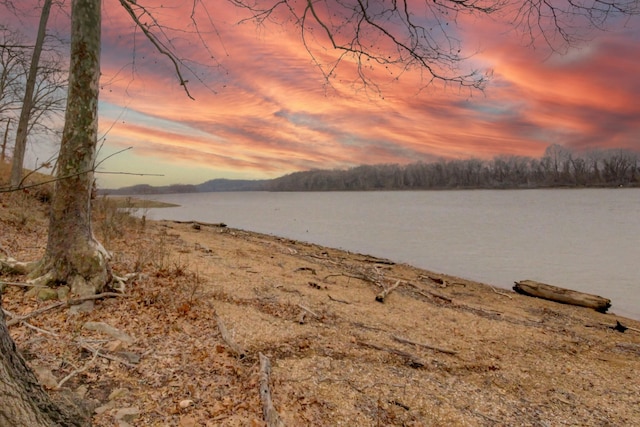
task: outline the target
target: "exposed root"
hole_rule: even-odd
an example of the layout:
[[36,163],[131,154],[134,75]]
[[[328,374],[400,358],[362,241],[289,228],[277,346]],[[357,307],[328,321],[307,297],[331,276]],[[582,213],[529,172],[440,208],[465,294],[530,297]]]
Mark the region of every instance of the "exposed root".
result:
[[0,273],[25,275],[30,273],[33,269],[37,263],[29,262],[21,262],[9,257],[6,258],[0,258]]

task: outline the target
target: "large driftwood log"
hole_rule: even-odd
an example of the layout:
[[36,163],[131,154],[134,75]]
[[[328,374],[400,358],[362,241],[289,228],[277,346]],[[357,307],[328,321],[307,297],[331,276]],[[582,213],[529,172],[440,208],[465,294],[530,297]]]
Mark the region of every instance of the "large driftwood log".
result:
[[611,304],[610,299],[604,298],[599,296],[562,288],[531,280],[524,280],[519,282],[515,282],[513,289],[517,292],[526,295],[549,300],[561,303],[591,308],[597,311],[604,313],[610,308]]

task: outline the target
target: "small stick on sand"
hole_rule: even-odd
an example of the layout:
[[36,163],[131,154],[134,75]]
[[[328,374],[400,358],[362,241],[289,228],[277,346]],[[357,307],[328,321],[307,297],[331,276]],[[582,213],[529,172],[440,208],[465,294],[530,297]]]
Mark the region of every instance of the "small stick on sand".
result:
[[216,314],[215,317],[216,323],[221,334],[223,340],[228,346],[233,354],[235,354],[239,359],[243,359],[246,355],[246,352],[233,340],[221,318]]
[[458,353],[458,351],[441,348],[427,344],[423,343],[416,342],[396,335],[392,335],[392,338],[396,341],[401,343],[413,345],[444,353],[454,355]]
[[401,280],[397,280],[395,284],[383,290],[383,291],[376,295],[375,300],[382,303],[384,302],[386,297],[394,290],[398,288],[402,282]]

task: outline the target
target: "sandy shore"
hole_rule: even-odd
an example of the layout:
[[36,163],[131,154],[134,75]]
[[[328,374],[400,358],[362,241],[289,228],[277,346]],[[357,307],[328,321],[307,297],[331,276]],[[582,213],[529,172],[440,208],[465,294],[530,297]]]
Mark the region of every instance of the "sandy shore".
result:
[[[51,387],[70,374],[64,385],[96,403],[95,426],[111,426],[123,421],[135,426],[264,426],[259,390],[261,378],[259,353],[271,360],[270,385],[274,407],[288,426],[468,425],[481,426],[640,425],[640,332],[612,330],[617,321],[640,330],[640,322],[590,310],[527,297],[486,285],[371,257],[256,233],[211,226],[112,218],[96,214],[96,232],[113,255],[113,271],[121,277],[134,272],[122,297],[100,300],[91,314],[71,315],[65,310],[53,310],[9,329],[17,344]],[[5,211],[0,217],[1,245],[15,257],[37,259],[43,248],[44,222],[33,218],[20,226]],[[3,307],[18,316],[52,303],[25,296],[23,287],[9,286],[3,298]],[[82,327],[89,321],[106,322],[136,339],[129,344]],[[395,287],[381,303],[375,299],[383,290]],[[3,277],[8,281],[22,281],[21,277]]]

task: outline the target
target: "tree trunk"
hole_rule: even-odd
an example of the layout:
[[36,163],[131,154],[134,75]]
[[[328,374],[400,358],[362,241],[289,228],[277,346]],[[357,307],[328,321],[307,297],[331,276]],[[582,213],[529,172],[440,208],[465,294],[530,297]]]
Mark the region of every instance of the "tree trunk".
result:
[[6,158],[6,148],[11,120],[11,118],[7,118],[7,124],[5,130],[3,141],[0,154],[0,163],[4,163]]
[[99,90],[100,58],[101,0],[72,0],[71,64],[65,122],[58,161],[57,176],[51,207],[48,240],[45,256],[31,276],[36,278],[35,283],[48,285],[64,283],[69,284],[73,293],[80,296],[87,296],[101,291],[111,278],[106,251],[94,237],[91,224],[90,198],[93,182],[93,171],[96,152],[98,125],[98,115],[97,111]]
[[51,7],[52,0],[45,0],[41,13],[41,15],[36,42],[32,56],[29,73],[27,79],[24,98],[16,136],[10,182],[11,186],[16,188],[20,185],[22,178],[22,174],[28,129],[29,121],[32,108],[34,91],[40,57],[46,32],[46,27]]
[[0,403],[0,426],[25,427],[78,426],[87,425],[88,421],[71,410],[62,409],[56,405],[38,383],[37,379],[20,354],[9,334],[5,321],[4,314],[0,307]]

